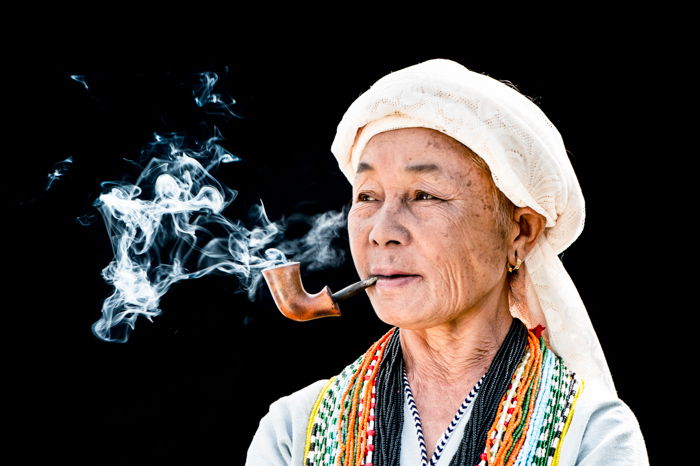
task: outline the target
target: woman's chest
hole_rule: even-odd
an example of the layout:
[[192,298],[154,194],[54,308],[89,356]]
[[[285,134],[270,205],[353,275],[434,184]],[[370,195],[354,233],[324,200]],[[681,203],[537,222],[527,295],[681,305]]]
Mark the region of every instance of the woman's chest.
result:
[[422,390],[413,392],[404,372],[404,419],[402,437],[401,466],[415,465],[432,466],[447,464],[455,454],[458,447],[480,386],[481,380],[477,383],[464,399],[464,394],[452,393],[448,390],[439,391],[433,390]]

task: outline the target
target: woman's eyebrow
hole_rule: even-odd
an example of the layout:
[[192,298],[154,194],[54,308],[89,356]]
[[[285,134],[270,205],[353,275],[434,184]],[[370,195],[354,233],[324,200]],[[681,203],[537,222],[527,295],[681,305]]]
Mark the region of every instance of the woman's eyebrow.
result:
[[[440,171],[440,168],[437,164],[426,164],[408,165],[403,169],[408,172],[419,173],[432,172],[436,171]],[[375,169],[371,165],[364,162],[360,162],[357,169],[356,174],[359,174],[365,171],[372,171]]]

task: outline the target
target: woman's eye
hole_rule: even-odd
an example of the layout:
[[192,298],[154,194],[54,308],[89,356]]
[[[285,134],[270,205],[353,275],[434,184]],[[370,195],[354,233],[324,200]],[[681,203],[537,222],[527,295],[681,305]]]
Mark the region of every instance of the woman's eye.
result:
[[358,193],[357,200],[359,202],[363,202],[372,201],[376,199],[370,195],[366,193],[360,193],[359,195]]
[[435,197],[430,194],[420,191],[416,193],[416,200],[436,200],[439,199]]
[[[427,193],[422,191],[418,191],[415,195],[415,200],[439,200],[439,198]],[[371,202],[377,200],[375,197],[368,193],[359,193],[356,198],[357,202]]]

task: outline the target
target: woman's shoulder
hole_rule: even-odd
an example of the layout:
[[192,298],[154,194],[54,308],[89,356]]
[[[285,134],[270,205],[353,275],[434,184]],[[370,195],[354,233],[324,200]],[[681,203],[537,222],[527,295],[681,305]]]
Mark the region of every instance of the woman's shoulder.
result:
[[246,465],[287,465],[293,463],[300,463],[303,456],[308,420],[319,394],[329,380],[319,380],[275,401],[270,405],[268,413],[263,417],[248,450]]
[[592,383],[588,384],[584,382],[584,388],[577,402],[568,434],[564,438],[563,450],[569,453],[570,458],[560,464],[578,464],[643,465],[648,463],[646,447],[637,418],[628,405],[615,394]]
[[578,394],[573,397],[567,411],[573,410],[571,417],[564,427],[559,465],[595,465],[602,464],[619,466],[624,465],[647,465],[648,460],[645,442],[637,418],[630,408],[617,394],[601,381],[593,379],[582,378],[570,369],[562,358],[554,353],[546,343],[546,349],[562,369],[562,373],[567,375],[579,387]]

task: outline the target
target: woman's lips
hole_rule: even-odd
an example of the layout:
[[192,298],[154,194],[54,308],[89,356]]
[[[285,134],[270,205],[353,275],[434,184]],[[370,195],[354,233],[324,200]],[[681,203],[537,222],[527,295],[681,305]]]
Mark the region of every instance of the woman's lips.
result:
[[375,287],[381,289],[394,289],[406,286],[411,284],[417,281],[421,278],[420,275],[400,275],[376,275],[378,278]]

